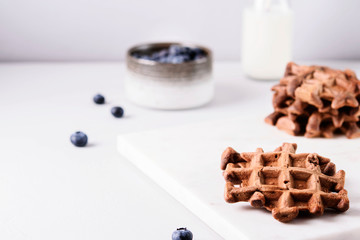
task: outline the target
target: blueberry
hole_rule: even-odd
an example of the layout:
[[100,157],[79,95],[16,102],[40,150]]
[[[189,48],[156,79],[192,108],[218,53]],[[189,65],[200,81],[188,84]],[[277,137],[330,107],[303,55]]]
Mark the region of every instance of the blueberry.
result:
[[78,132],[73,133],[70,138],[71,141],[75,146],[80,147],[84,147],[87,143],[88,139],[87,135],[80,131],[76,131]]
[[113,107],[111,110],[112,115],[117,118],[119,118],[123,117],[124,112],[123,108],[119,107]]
[[179,45],[171,45],[169,48],[169,54],[172,55],[177,55],[181,53],[182,49],[183,48]]
[[157,55],[159,54],[153,53],[155,54],[151,55],[151,60],[157,61],[161,58]]
[[199,54],[197,54],[194,59],[195,60],[200,59],[205,57],[205,55]]
[[185,228],[178,228],[177,230],[173,232],[172,236],[172,240],[191,240],[193,239],[193,235],[191,231],[190,231]]
[[186,55],[190,53],[191,52],[191,48],[187,47],[182,47],[181,52],[182,54]]
[[131,54],[133,57],[137,58],[141,58],[141,55],[137,52],[135,52]]
[[193,60],[194,59],[193,56],[192,56],[189,54],[184,54],[186,55],[182,55],[183,62],[187,62]]
[[143,55],[139,57],[141,58],[139,59],[152,60],[151,56]]
[[193,60],[195,60],[205,57],[206,54],[205,51],[199,48],[195,48],[191,50],[193,51],[195,55]]
[[184,62],[184,57],[182,56],[170,56],[172,57],[168,58],[168,62],[170,63],[177,64]]
[[100,94],[98,94],[93,97],[93,101],[97,104],[104,104],[105,100],[104,96]]
[[167,48],[158,50],[154,52],[142,55],[138,53],[134,53],[132,54],[133,56],[138,58],[143,59],[154,61],[162,63],[168,63],[177,64],[190,61],[196,60],[201,58],[205,56],[206,55],[205,51],[199,48],[192,48],[174,44],[175,45],[171,45]]
[[192,48],[188,55],[190,59],[190,60],[194,60],[196,58],[197,54]]
[[168,56],[169,54],[168,49],[163,49],[163,50],[156,52],[155,51],[152,55],[152,59],[155,59],[153,60],[158,61],[163,58]]
[[158,59],[158,62],[163,63],[167,63],[168,62],[168,58],[166,57],[162,57]]
[[193,51],[194,51],[196,55],[205,55],[205,54],[204,50],[203,50],[199,48],[194,48]]

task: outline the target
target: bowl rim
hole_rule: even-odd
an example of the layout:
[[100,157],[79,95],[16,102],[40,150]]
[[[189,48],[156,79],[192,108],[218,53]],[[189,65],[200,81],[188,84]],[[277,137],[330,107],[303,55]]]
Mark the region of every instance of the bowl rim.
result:
[[[126,54],[126,57],[127,61],[134,61],[140,64],[149,65],[161,65],[165,66],[184,65],[188,65],[204,63],[212,60],[212,51],[207,47],[196,43],[175,41],[174,42],[170,41],[165,41],[167,42],[148,42],[137,44],[129,48]],[[163,46],[164,47],[169,46],[171,45],[178,45],[187,47],[198,48],[202,49],[206,53],[206,57],[195,60],[190,61],[181,63],[163,63],[152,60],[142,59],[132,56],[132,53],[136,50],[138,50],[142,48],[149,48],[157,46],[159,47]]]

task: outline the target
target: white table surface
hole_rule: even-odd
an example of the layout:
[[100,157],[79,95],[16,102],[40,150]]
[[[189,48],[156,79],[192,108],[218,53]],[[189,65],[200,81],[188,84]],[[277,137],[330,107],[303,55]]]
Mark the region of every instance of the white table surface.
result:
[[[249,85],[261,88],[270,88],[274,83],[247,80],[242,74],[240,63],[215,63],[214,74],[216,81],[216,95],[214,101],[205,107],[186,111],[157,111],[140,108],[128,102],[124,96],[122,82],[124,75],[124,64],[118,63],[0,63],[0,235],[0,239],[171,239],[171,233],[175,228],[185,226],[194,232],[194,240],[221,239],[218,235],[169,195],[127,161],[119,155],[116,149],[116,136],[121,133],[128,133],[165,127],[240,116],[247,113],[239,112],[236,105],[241,101],[258,101],[259,97],[268,99],[267,104],[271,104],[271,91],[264,97],[245,90]],[[89,143],[87,148],[75,148],[69,141],[70,134],[78,129],[88,134]],[[333,67],[354,69],[359,74],[360,62],[334,62],[312,61],[312,63],[327,64]],[[124,106],[126,117],[122,119],[116,119],[111,116],[110,109],[114,105]],[[100,91],[107,99],[107,105],[100,106],[92,103],[92,96]]]

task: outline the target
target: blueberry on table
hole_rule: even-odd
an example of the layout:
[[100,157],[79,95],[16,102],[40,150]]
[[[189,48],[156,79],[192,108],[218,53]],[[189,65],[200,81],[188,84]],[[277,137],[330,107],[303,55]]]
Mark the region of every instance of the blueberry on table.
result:
[[193,239],[193,235],[191,231],[190,231],[185,228],[178,228],[177,230],[173,232],[172,236],[172,240],[191,240]]
[[78,147],[84,147],[87,143],[88,139],[87,135],[80,131],[76,131],[78,132],[73,133],[70,138],[70,139],[73,144],[74,145]]
[[113,107],[111,110],[112,115],[117,118],[119,118],[123,117],[124,112],[123,108],[119,107]]
[[97,104],[104,104],[105,100],[104,96],[100,94],[98,94],[93,97],[93,101]]

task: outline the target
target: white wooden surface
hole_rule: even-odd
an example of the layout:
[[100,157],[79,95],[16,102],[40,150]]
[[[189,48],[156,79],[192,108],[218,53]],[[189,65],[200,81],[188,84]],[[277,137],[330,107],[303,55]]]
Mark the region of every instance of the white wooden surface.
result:
[[[214,101],[203,108],[184,111],[156,111],[140,108],[131,104],[124,98],[122,84],[124,73],[124,64],[117,63],[0,63],[0,239],[12,240],[43,239],[85,239],[89,240],[106,239],[170,239],[171,233],[176,227],[187,226],[194,232],[194,240],[214,240],[222,238],[131,164],[116,151],[116,137],[121,134],[189,124],[211,120],[220,120],[248,114],[242,110],[241,105],[246,102],[253,104],[267,112],[270,107],[271,92],[267,90],[274,83],[265,83],[248,80],[241,74],[240,62],[232,63],[216,63],[214,67],[216,84],[216,95]],[[89,135],[89,146],[85,148],[74,148],[69,141],[70,133],[80,129]],[[110,114],[110,106],[119,104],[125,108],[126,115],[125,119],[115,119]],[[360,62],[325,62],[331,66],[343,68],[348,67],[360,70]],[[97,92],[103,93],[107,98],[108,103],[103,106],[93,105],[91,98]],[[278,143],[269,146],[263,145],[267,151]],[[214,169],[218,175],[218,165]],[[252,150],[255,145],[246,148]]]

